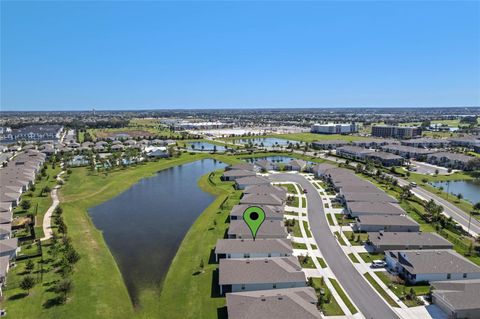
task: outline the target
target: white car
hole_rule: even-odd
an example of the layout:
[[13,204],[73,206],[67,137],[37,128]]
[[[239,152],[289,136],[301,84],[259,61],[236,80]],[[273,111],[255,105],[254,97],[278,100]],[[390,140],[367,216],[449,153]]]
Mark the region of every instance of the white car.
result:
[[386,262],[382,260],[374,260],[371,265],[372,268],[382,268],[386,266]]

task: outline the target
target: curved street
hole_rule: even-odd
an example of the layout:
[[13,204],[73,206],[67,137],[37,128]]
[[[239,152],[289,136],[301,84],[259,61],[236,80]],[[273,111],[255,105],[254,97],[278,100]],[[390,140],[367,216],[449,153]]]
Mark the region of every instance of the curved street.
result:
[[275,182],[294,182],[299,184],[307,191],[306,198],[307,196],[308,218],[311,231],[324,258],[349,297],[367,319],[381,319],[400,318],[387,304],[367,282],[365,278],[358,272],[337,242],[329,227],[324,211],[324,205],[317,190],[304,176],[297,174],[290,174],[280,173],[270,175],[270,179]]

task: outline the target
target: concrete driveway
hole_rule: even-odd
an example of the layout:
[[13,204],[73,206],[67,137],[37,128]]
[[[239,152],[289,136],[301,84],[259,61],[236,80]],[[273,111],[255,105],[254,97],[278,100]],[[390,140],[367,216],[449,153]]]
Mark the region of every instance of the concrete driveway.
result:
[[312,233],[325,260],[348,295],[364,316],[368,319],[381,319],[400,318],[375,291],[355,268],[341,248],[331,232],[324,211],[324,206],[316,188],[303,176],[298,174],[289,174],[281,173],[269,175],[271,180],[277,182],[295,182],[308,191],[307,195],[308,207],[308,219]]

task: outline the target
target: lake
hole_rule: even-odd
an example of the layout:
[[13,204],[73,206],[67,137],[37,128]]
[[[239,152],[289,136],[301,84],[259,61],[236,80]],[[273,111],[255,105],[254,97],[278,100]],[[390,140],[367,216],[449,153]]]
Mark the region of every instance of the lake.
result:
[[288,146],[289,142],[293,143],[294,145],[297,143],[302,144],[301,142],[295,141],[290,141],[285,139],[275,138],[251,138],[249,139],[236,139],[235,141],[238,145],[239,143],[243,144],[247,144],[251,142],[253,145],[257,145],[259,146],[263,143],[264,148],[265,147],[272,147],[277,145],[278,143],[278,146]]
[[188,150],[192,149],[192,145],[194,146],[193,150],[208,151],[213,151],[215,146],[218,152],[223,152],[227,150],[227,149],[225,146],[217,145],[211,143],[205,142],[188,142],[190,143],[186,143],[186,146]]
[[89,210],[95,226],[103,232],[103,236],[119,267],[128,290],[134,304],[138,303],[139,292],[145,288],[158,287],[164,278],[182,240],[190,227],[206,207],[216,198],[208,193],[204,192],[198,187],[197,182],[202,175],[226,167],[223,163],[210,159],[206,159],[160,171],[154,176],[143,179],[116,197]]
[[438,182],[430,183],[436,187],[443,187],[443,190],[450,193],[454,195],[461,193],[465,199],[469,201],[474,204],[475,203],[480,202],[480,180],[462,180],[458,181],[442,182]]

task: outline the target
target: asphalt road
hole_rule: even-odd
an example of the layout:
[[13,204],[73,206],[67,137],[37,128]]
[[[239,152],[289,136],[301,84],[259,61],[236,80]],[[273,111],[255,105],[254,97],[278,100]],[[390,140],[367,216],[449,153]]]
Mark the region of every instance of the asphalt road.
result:
[[[412,189],[412,193],[417,196],[419,196],[427,200],[433,199],[436,203],[441,205],[444,209],[445,214],[452,217],[457,223],[461,225],[466,229],[468,229],[470,219],[470,233],[475,236],[480,235],[480,221],[479,221],[472,217],[471,220],[468,213],[464,211],[448,201],[418,186]],[[400,186],[404,186],[409,184],[409,182],[393,175],[387,174],[397,180]],[[333,161],[344,162],[346,160],[334,157],[323,156],[323,158]]]
[[320,196],[315,188],[304,176],[296,174],[272,174],[270,177],[272,181],[293,182],[300,184],[303,188],[307,190],[308,210],[308,215],[311,231],[324,258],[336,277],[359,310],[367,319],[382,319],[399,318],[396,314],[366,281],[361,274],[357,271],[341,248],[331,232],[324,211],[324,206]]
[[[427,200],[433,199],[438,204],[442,205],[444,209],[444,213],[451,217],[458,223],[468,229],[469,221],[470,216],[464,211],[453,204],[442,198],[418,186],[411,189],[412,193],[417,196],[419,196]],[[470,223],[470,230],[473,235],[480,235],[480,222],[472,217]],[[397,177],[389,175],[397,179],[400,186],[404,186],[409,184],[409,182]]]

